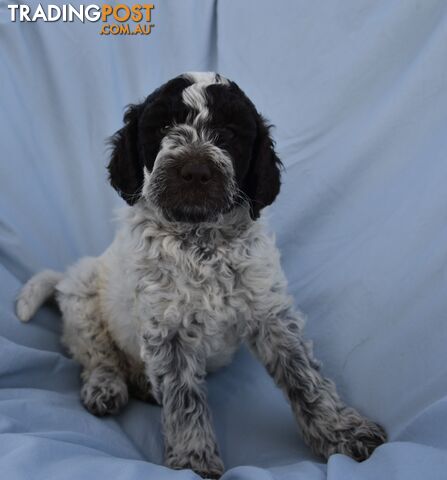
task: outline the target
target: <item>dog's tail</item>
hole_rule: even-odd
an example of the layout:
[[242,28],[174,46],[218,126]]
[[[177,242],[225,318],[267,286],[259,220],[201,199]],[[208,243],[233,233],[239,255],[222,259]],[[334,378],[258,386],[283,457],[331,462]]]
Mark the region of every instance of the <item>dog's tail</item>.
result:
[[18,296],[16,304],[16,313],[19,319],[23,322],[29,321],[41,305],[52,296],[54,295],[56,285],[62,280],[64,274],[50,270],[44,270],[31,278],[23,287]]

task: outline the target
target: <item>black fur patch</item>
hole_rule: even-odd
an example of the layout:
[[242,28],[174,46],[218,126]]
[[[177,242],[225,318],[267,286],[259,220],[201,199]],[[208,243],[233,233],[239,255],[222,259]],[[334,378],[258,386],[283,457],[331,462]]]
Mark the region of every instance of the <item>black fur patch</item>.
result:
[[[233,81],[226,84],[210,84],[204,91],[209,116],[196,127],[211,132],[214,144],[229,155],[233,164],[236,183],[240,193],[238,204],[243,200],[248,200],[250,204],[250,212],[253,219],[258,217],[262,209],[273,202],[280,189],[280,171],[281,163],[276,154],[268,125],[250,100]],[[182,95],[184,89],[192,85],[193,81],[189,77],[181,76],[168,82],[148,96],[142,104],[129,106],[124,117],[124,126],[111,139],[113,150],[109,170],[111,184],[129,204],[133,205],[140,196],[144,178],[143,167],[151,171],[160,148],[161,141],[166,133],[166,127],[191,123],[191,109],[183,102]],[[182,204],[184,198],[175,199],[177,186],[168,184],[167,189],[173,186],[172,201],[173,205]],[[208,204],[216,204],[216,200],[209,197]],[[199,221],[200,216],[190,221]]]

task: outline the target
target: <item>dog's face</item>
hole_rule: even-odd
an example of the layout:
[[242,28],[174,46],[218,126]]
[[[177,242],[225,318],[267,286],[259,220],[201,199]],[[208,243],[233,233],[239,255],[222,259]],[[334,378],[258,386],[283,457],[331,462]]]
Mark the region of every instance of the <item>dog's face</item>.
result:
[[130,106],[124,116],[125,126],[112,137],[113,150],[109,168],[111,184],[130,205],[139,200],[150,202],[161,210],[168,220],[186,222],[213,222],[221,214],[245,205],[249,208],[252,218],[257,218],[261,209],[272,203],[279,191],[280,183],[280,162],[274,151],[268,127],[251,102],[236,84],[214,73],[191,73],[182,75],[169,81],[150,95],[140,104]]

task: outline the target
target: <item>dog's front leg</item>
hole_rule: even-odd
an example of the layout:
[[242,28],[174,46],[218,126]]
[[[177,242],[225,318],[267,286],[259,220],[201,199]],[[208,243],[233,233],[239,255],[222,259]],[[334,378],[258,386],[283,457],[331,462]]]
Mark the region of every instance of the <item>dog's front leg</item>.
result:
[[343,453],[359,461],[366,459],[376,447],[386,441],[386,433],[382,427],[359,414],[356,410],[345,405],[339,397],[333,383],[320,374],[318,362],[313,358],[310,345],[304,341],[302,333],[304,321],[288,307],[271,317],[257,322],[250,342],[253,350],[277,383],[286,393],[306,441],[316,454],[326,458],[335,453]]
[[153,388],[154,395],[162,405],[162,414],[165,442],[165,462],[168,467],[176,469],[191,469],[204,478],[219,478],[223,472],[223,464],[219,456],[216,440],[207,403],[204,383],[205,373],[205,364],[200,345],[187,336],[183,338],[177,333],[165,341],[151,335],[144,335],[143,357],[148,375]]

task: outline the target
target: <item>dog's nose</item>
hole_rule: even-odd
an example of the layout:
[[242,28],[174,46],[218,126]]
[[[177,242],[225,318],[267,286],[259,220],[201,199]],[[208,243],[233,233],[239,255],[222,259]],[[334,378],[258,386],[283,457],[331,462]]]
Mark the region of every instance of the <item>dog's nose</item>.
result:
[[187,163],[180,169],[180,175],[182,179],[186,182],[193,182],[205,184],[211,180],[211,171],[209,167],[204,163]]

